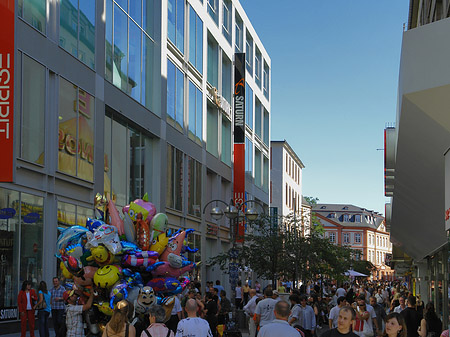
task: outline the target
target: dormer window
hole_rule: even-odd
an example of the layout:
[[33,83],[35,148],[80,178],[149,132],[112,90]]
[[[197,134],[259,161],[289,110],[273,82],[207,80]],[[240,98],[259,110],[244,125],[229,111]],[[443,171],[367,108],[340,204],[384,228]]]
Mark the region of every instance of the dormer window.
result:
[[329,213],[328,218],[336,218],[336,213],[332,212],[334,213]]
[[348,210],[348,206],[345,206],[341,209],[345,210]]
[[354,216],[354,222],[359,222],[360,224],[361,220],[361,215],[358,214]]
[[349,222],[350,218],[349,214],[343,214],[342,219],[343,222]]
[[320,209],[326,209],[326,206],[321,206]]

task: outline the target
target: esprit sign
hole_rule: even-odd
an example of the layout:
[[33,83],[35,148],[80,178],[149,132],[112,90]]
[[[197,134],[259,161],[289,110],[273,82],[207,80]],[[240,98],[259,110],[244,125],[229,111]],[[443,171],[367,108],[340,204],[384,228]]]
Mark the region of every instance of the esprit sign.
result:
[[0,3],[0,33],[0,159],[0,182],[13,182],[13,128],[14,112],[13,108],[14,100],[14,95],[13,91],[14,85],[14,6],[15,0],[2,0]]

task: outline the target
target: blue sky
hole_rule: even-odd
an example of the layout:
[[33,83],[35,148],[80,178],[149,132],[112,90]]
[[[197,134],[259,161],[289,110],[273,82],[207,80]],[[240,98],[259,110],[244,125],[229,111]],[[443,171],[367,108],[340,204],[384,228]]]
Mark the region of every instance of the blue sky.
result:
[[321,203],[348,203],[374,210],[384,214],[384,158],[384,151],[376,151],[384,147],[384,124],[395,122],[397,103],[397,89],[403,25],[407,23],[409,6],[409,0],[311,0],[272,1],[268,0],[241,0],[242,5],[271,58],[272,64],[272,91],[271,104],[272,140],[286,139],[306,166],[303,172],[303,195],[318,197]]

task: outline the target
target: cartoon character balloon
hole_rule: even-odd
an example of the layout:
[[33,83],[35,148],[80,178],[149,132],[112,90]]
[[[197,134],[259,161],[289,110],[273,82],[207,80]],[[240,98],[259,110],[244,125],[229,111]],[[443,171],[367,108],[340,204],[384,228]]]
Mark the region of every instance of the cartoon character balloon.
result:
[[148,195],[146,192],[142,199],[137,199],[133,202],[126,206],[122,208],[123,213],[127,213],[131,219],[131,220],[136,221],[139,214],[142,214],[142,219],[146,220],[150,222],[156,213],[156,208],[152,203],[148,201]]

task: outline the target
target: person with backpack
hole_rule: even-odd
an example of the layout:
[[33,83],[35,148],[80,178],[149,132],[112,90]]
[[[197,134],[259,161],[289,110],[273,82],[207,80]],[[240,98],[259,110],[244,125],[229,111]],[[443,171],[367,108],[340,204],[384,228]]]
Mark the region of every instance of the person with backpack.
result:
[[140,337],[174,337],[174,332],[167,327],[164,323],[165,319],[165,311],[163,307],[159,305],[152,305],[149,309],[149,316],[150,324],[147,329],[143,331]]

